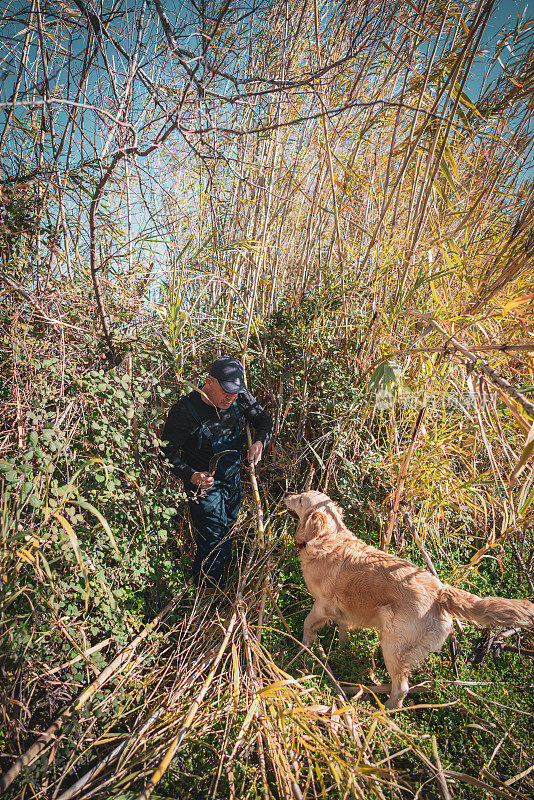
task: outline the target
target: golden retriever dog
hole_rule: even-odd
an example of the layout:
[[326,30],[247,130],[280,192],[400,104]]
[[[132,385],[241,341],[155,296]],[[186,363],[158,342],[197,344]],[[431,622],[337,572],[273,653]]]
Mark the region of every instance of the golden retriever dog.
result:
[[385,706],[391,709],[400,708],[409,690],[408,680],[411,670],[431,652],[439,650],[452,630],[454,617],[464,618],[483,626],[496,625],[528,627],[534,626],[534,604],[524,600],[514,600],[497,597],[482,598],[442,582],[424,569],[365,543],[350,532],[344,524],[342,511],[327,495],[317,491],[307,491],[300,494],[286,494],[284,501],[290,513],[299,519],[295,537],[304,580],[315,602],[304,623],[303,644],[310,645],[323,625],[332,620],[338,624],[341,642],[351,628],[374,628],[379,630],[384,661],[392,680],[390,697]]

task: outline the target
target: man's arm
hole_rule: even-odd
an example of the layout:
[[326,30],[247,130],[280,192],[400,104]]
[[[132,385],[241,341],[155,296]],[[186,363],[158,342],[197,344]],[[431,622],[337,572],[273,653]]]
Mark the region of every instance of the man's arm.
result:
[[195,471],[182,459],[180,455],[183,445],[188,437],[193,433],[194,423],[185,409],[182,404],[178,401],[170,410],[165,423],[161,438],[165,442],[161,449],[162,454],[165,460],[169,463],[174,474],[182,480],[190,480]]
[[248,460],[257,464],[261,458],[263,449],[269,442],[272,434],[273,426],[273,421],[271,417],[251,394],[247,389],[240,394],[238,399],[239,405],[246,419],[251,423],[255,430],[255,440],[248,452]]

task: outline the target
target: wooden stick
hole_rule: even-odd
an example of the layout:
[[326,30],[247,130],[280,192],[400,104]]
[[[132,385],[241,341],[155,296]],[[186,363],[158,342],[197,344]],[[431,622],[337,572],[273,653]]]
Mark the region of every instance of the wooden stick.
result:
[[311,465],[308,472],[303,491],[305,492],[310,490],[315,473],[315,469],[313,465]]
[[[506,353],[522,351],[527,352],[534,351],[534,342],[523,342],[518,344],[510,343],[505,343],[489,345],[481,345],[471,346],[470,349],[473,352],[490,352],[494,351]],[[453,353],[457,347],[445,345],[430,347],[414,347],[392,352],[390,357],[425,353],[441,353],[445,355]]]
[[457,772],[452,770],[447,769],[443,771],[444,777],[461,783],[465,783],[484,790],[486,793],[493,794],[506,800],[517,800],[521,797],[525,798],[527,795],[519,795],[515,793],[504,791],[495,786],[492,786],[482,781],[467,774]]
[[443,768],[439,756],[436,737],[433,735],[431,739],[432,749],[432,756],[436,767],[437,773],[436,775],[439,793],[443,800],[451,800],[451,798],[446,780],[443,772]]
[[104,648],[112,642],[112,638],[109,637],[99,643],[85,650],[83,654],[80,654],[68,661],[50,670],[46,673],[46,677],[54,674],[70,667],[82,660],[86,659],[86,657]]
[[[249,462],[252,489],[256,512],[256,523],[258,538],[258,543],[261,549],[264,549],[265,545],[264,536],[264,519],[263,510],[259,493],[257,480],[254,462]],[[246,428],[247,441],[249,449],[252,445],[252,439],[249,426],[247,423]]]
[[[368,685],[364,684],[340,682],[342,688],[347,697],[355,697],[359,698],[362,694],[389,695],[391,691],[391,684]],[[431,685],[414,685],[409,688],[408,696],[421,695],[427,694],[435,688]]]

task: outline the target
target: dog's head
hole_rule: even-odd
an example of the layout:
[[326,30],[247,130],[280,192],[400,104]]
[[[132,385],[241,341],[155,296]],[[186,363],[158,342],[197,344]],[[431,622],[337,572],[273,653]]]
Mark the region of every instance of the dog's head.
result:
[[296,545],[305,544],[317,536],[334,533],[339,530],[342,525],[342,511],[326,494],[316,491],[309,491],[301,493],[289,493],[285,495],[284,502],[290,514],[299,520],[295,536]]

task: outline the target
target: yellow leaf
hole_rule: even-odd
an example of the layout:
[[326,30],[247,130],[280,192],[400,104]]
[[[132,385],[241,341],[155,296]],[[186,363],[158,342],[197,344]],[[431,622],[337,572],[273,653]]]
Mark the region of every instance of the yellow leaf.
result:
[[17,553],[20,559],[25,562],[30,564],[34,564],[35,560],[34,556],[27,550],[25,548],[21,548]]
[[51,515],[59,521],[67,534],[67,536],[72,547],[77,561],[83,573],[86,573],[85,567],[77,536],[74,530],[66,518],[55,510]]
[[524,88],[524,84],[522,84],[518,82],[505,70],[505,73],[510,81],[519,88]]
[[530,293],[514,299],[510,301],[504,306],[503,311],[506,313],[513,309],[525,304],[530,304],[534,299],[534,293]]
[[285,682],[276,682],[266,687],[258,692],[259,695],[263,697],[272,697],[278,695],[276,694],[288,693],[289,689]]

